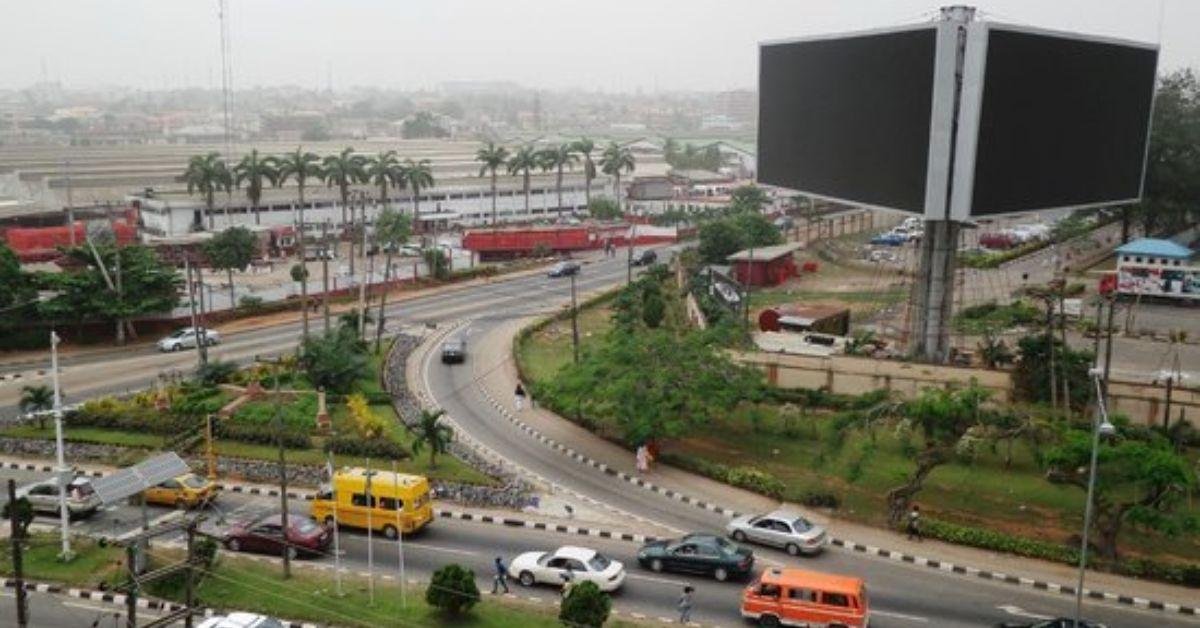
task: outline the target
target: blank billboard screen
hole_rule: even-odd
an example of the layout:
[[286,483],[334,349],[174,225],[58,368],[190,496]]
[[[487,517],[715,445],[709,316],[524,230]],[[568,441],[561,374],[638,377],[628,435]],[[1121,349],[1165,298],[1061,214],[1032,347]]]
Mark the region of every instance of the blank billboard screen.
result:
[[760,182],[838,200],[921,213],[925,205],[937,30],[932,27],[822,39],[763,44],[760,49],[758,156],[758,178]]
[[970,213],[977,216],[1135,200],[1140,196],[1158,50],[1134,45],[1074,38],[1055,34],[1023,32],[991,24],[987,41]]

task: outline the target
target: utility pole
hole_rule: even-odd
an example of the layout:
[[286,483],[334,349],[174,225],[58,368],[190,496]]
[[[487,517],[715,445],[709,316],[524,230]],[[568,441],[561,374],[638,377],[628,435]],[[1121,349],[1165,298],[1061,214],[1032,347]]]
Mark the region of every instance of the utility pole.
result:
[[572,327],[573,349],[574,362],[578,365],[579,359],[579,330],[578,325],[576,291],[576,274],[570,274],[571,296],[571,309]]
[[10,538],[12,549],[17,617],[17,628],[27,628],[28,624],[27,601],[27,594],[25,590],[23,576],[23,567],[22,542],[24,538],[23,527],[19,522],[18,515],[15,480],[10,478],[7,483],[10,525]]
[[627,259],[627,284],[632,283],[632,266],[634,241],[636,237],[636,225],[631,222],[628,236]]
[[1105,357],[1101,401],[1107,406],[1108,400],[1113,340],[1113,331],[1116,301],[1114,296],[1109,299],[1109,309],[1107,321]]
[[280,488],[283,559],[283,577],[288,580],[291,576],[291,563],[290,556],[292,547],[287,538],[289,527],[288,515],[289,511],[285,453],[281,412],[280,393],[280,367],[279,360],[271,362],[275,366],[273,370],[274,378],[274,393],[275,407],[273,422],[276,431],[278,448]]
[[[190,318],[193,330],[199,331],[197,316],[196,300],[195,295],[195,285],[193,280],[192,267],[189,260],[185,256],[185,268],[186,282],[188,287]],[[202,333],[197,333],[196,348],[199,368],[203,368],[207,363],[206,347],[207,343],[207,329]]]
[[366,255],[367,253],[367,200],[365,194],[361,199],[361,213],[362,217],[361,226],[362,233],[361,250],[364,256],[360,277],[359,295],[358,304],[358,334],[360,339],[365,339],[366,309],[366,289],[370,276],[368,272]]
[[322,224],[322,241],[323,245],[322,256],[323,305],[324,327],[324,333],[328,334],[330,330],[329,287],[329,271],[328,264],[331,253],[328,240],[329,222],[327,218]]
[[60,340],[55,332],[51,331],[50,337],[51,349],[51,368],[53,392],[53,413],[55,422],[57,475],[58,481],[58,497],[60,516],[61,551],[60,558],[63,562],[71,560],[73,556],[70,548],[69,537],[69,511],[67,505],[66,498],[69,482],[68,477],[71,472],[65,463],[63,436],[62,403],[57,351],[57,347]]
[[743,307],[744,327],[745,333],[749,333],[750,321],[750,299],[753,282],[754,256],[754,248],[752,244],[749,248],[748,264],[747,262],[746,270],[743,300]]
[[1063,407],[1069,415],[1071,408],[1071,404],[1069,384],[1069,365],[1068,361],[1069,353],[1069,347],[1067,343],[1066,327],[1065,294],[1066,284],[1064,279],[1058,286],[1059,329],[1062,347],[1061,364],[1062,362],[1061,375]]
[[299,264],[302,271],[301,290],[302,316],[302,340],[307,340],[309,335],[309,326],[308,295],[307,290],[308,276],[306,250],[306,224],[304,218],[304,202],[299,203],[299,228],[297,231]]
[[[115,285],[118,310],[120,310],[123,302],[123,288],[121,254],[120,240],[113,222],[111,218],[111,205],[106,210],[113,231],[115,252]],[[126,341],[125,326],[125,317],[118,317],[117,322],[117,341],[118,345],[124,345]]]
[[71,180],[71,164],[69,159],[64,161],[66,193],[67,195],[66,212],[69,230],[69,243],[71,247],[76,247],[75,223],[73,209],[73,188]]

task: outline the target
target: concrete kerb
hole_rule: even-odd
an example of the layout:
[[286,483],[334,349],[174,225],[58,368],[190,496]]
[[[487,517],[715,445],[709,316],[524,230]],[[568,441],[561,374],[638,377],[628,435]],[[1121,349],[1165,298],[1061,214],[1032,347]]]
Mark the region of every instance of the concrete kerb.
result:
[[[738,517],[740,513],[672,489],[665,488],[619,470],[585,455],[544,435],[540,431],[517,418],[492,396],[485,386],[478,385],[479,391],[498,413],[534,439],[575,461],[639,487],[677,501],[731,518]],[[959,574],[974,575],[983,579],[1074,596],[1076,587],[1021,577],[942,561],[862,544],[849,540],[830,536],[830,543],[834,546],[846,550]],[[1177,613],[1190,616],[1200,615],[1200,607],[1169,603],[1085,588],[1084,593],[1087,597],[1146,609]]]

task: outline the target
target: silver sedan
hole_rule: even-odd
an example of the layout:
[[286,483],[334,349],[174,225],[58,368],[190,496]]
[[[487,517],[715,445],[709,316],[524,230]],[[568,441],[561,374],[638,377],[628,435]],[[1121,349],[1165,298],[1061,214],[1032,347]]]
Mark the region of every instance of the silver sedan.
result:
[[821,552],[829,540],[825,529],[794,512],[779,510],[765,515],[743,515],[732,520],[727,526],[727,534],[737,542],[751,542],[783,549],[793,556],[801,554],[813,555]]

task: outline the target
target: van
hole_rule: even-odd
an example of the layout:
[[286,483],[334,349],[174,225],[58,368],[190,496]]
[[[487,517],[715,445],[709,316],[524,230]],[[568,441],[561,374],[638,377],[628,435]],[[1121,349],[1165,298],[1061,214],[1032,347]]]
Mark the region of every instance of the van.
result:
[[756,620],[761,626],[821,626],[847,628],[866,628],[869,624],[870,615],[865,585],[861,578],[826,574],[798,569],[769,569],[744,590],[741,611],[743,617]]
[[421,476],[355,467],[342,469],[334,473],[330,483],[322,486],[312,502],[311,513],[313,518],[331,527],[335,521],[339,525],[382,532],[388,539],[396,539],[400,533],[409,534],[419,531],[432,520],[429,481]]

